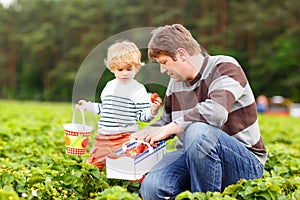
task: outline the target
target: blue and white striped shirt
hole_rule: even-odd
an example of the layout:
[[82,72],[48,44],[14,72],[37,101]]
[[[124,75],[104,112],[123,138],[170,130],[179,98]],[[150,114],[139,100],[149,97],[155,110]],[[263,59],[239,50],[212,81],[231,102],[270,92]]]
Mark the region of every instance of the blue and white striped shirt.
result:
[[102,103],[89,102],[87,107],[88,111],[101,115],[98,125],[99,132],[103,134],[115,134],[125,132],[135,132],[138,128],[137,121],[147,122],[151,121],[154,117],[151,113],[150,98],[144,86],[135,80],[134,79],[126,83],[118,81],[119,80],[115,79],[108,82],[101,94],[101,99]]

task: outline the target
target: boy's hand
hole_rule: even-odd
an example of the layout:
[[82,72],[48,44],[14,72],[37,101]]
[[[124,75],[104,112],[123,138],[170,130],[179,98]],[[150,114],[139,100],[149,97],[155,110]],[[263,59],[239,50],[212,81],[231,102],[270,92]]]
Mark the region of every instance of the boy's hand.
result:
[[152,102],[151,107],[151,112],[153,116],[157,115],[160,107],[162,103],[162,99],[158,96],[154,99],[151,99]]
[[75,105],[75,109],[79,110],[83,110],[86,111],[87,109],[87,101],[83,100],[79,100],[77,104]]

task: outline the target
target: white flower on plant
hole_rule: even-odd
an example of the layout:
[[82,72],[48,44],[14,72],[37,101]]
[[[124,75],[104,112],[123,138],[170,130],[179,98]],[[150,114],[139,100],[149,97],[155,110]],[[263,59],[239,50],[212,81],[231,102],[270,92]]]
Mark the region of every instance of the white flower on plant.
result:
[[23,192],[22,195],[22,197],[28,197],[27,193]]
[[39,196],[37,195],[37,191],[35,190],[30,191],[32,192],[32,196],[35,197]]

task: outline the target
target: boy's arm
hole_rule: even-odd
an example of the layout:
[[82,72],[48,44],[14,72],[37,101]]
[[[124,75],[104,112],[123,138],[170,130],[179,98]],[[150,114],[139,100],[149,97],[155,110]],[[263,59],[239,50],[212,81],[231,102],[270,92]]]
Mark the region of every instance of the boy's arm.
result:
[[85,100],[80,100],[77,105],[78,105],[84,109],[85,110],[89,112],[91,112],[95,114],[99,114],[101,113],[102,105],[103,104],[89,101],[88,102]]
[[138,108],[138,104],[137,106],[138,112],[137,110],[136,116],[138,121],[143,122],[149,122],[154,119],[155,115],[152,115],[151,109],[149,105],[149,102],[147,108],[144,107],[145,105],[145,103],[143,107],[144,108]]
[[[150,108],[142,109],[141,110],[137,112],[137,117],[138,121],[144,122],[148,122],[152,120],[153,120],[154,117],[157,116],[159,109],[162,103],[162,99],[159,97],[158,96],[154,102],[150,104],[151,106]],[[148,105],[149,106],[149,103],[145,103]]]
[[[139,85],[139,86],[134,93],[131,98],[134,103],[135,103],[136,111],[136,117],[138,121],[145,122],[149,122],[154,119],[155,116],[157,115],[159,107],[156,106],[158,105],[151,105],[150,100],[150,96],[147,92],[145,87],[143,85]],[[158,102],[155,104],[159,104],[159,102]]]
[[87,110],[88,112],[92,112],[92,113],[100,115],[102,108],[102,104],[100,103],[92,102],[88,101],[90,102],[87,102]]

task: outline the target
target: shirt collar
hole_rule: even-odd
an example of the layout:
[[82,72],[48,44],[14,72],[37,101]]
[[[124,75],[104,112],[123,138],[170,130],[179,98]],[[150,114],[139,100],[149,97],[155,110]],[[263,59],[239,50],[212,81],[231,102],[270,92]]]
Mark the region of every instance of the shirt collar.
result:
[[204,59],[201,67],[200,68],[199,72],[198,73],[195,78],[191,81],[190,80],[189,85],[192,85],[199,81],[201,78],[205,68],[206,68],[208,62],[209,56],[209,54],[205,53],[204,55]]

